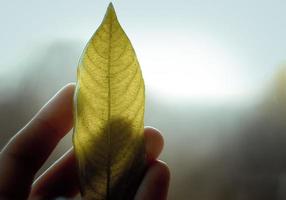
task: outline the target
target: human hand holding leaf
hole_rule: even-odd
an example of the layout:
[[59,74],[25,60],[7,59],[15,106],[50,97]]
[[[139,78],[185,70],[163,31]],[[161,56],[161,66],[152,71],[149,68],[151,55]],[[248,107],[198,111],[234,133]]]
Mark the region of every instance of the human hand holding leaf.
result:
[[[61,89],[9,142],[0,152],[0,199],[42,199],[73,198],[78,192],[78,179],[76,171],[78,166],[80,173],[81,190],[84,199],[129,199],[133,197],[146,166],[143,137],[144,91],[144,84],[135,54],[128,39],[117,21],[112,5],[108,10],[104,21],[95,35],[87,45],[81,60],[78,72],[78,82],[75,96],[76,106],[74,119],[75,125],[74,144],[75,148],[70,150],[59,159],[34,181],[36,174],[47,159],[60,140],[72,127],[72,98],[74,91],[74,84],[70,84]],[[151,128],[145,128],[144,133],[148,168],[135,196],[135,200],[166,200],[169,180],[169,172],[168,167],[157,159],[163,147],[163,140],[159,132]],[[122,45],[126,45],[122,52]],[[135,60],[127,64],[131,59]]]

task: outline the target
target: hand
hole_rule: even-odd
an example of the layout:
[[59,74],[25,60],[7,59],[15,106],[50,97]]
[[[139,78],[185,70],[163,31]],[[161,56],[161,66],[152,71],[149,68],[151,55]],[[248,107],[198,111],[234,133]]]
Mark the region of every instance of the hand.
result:
[[[43,164],[55,147],[59,141],[72,127],[72,112],[74,85],[70,84],[59,91],[36,115],[27,125],[14,136],[1,152],[0,157],[0,199],[51,199],[59,197],[65,197],[70,198],[75,196],[79,191],[76,167],[75,156],[72,148],[57,161],[33,183],[35,174]],[[149,166],[135,197],[136,200],[162,200],[166,199],[169,181],[169,170],[167,165],[157,159],[163,147],[163,139],[159,132],[152,128],[145,128],[145,140],[147,157]]]

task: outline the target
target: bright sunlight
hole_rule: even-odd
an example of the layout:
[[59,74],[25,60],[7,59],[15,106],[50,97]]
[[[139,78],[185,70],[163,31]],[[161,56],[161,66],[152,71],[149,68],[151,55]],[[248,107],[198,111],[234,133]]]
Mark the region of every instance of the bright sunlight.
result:
[[[139,44],[138,49],[142,49],[139,53],[138,57],[143,71],[147,89],[163,95],[167,95],[176,98],[178,97],[186,99],[200,99],[205,98],[220,99],[239,98],[247,93],[245,84],[243,79],[242,70],[245,66],[242,62],[228,51],[227,48],[218,42],[206,37],[182,36],[175,38],[171,34],[172,40],[167,39],[165,34],[162,39],[158,41]],[[168,43],[163,43],[163,41],[168,41]],[[152,46],[150,44],[157,44]]]

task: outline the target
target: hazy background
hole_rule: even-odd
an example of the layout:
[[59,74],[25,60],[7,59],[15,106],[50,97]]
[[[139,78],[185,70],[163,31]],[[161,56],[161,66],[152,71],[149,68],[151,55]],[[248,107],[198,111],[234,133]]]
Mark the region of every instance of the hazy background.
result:
[[[273,199],[286,200],[286,70],[282,70],[286,57],[286,1],[278,0],[267,1],[255,0],[228,1],[224,0],[212,0],[140,1],[122,0],[113,2],[122,25],[131,40],[139,58],[146,84],[146,125],[152,125],[162,130],[165,140],[165,148],[161,158],[169,164],[172,174],[169,199],[224,200]],[[102,20],[109,1],[70,1],[65,0],[35,1],[8,1],[0,0],[0,148],[21,128],[54,93],[67,83],[75,81],[77,62],[85,45]],[[69,134],[55,151],[42,171],[71,146],[71,138]]]

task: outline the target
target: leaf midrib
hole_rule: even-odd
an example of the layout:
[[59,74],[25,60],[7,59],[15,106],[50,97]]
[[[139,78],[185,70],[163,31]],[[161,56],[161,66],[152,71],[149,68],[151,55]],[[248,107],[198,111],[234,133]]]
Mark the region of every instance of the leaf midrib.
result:
[[109,200],[110,196],[110,190],[111,172],[111,140],[110,127],[111,109],[111,83],[110,78],[111,54],[111,47],[113,22],[113,14],[112,11],[110,16],[109,33],[109,38],[108,57],[108,64],[107,62],[108,72],[107,76],[108,82],[108,109],[107,126],[107,130],[108,144],[108,148],[107,167],[107,181],[106,192],[106,196],[107,200]]

